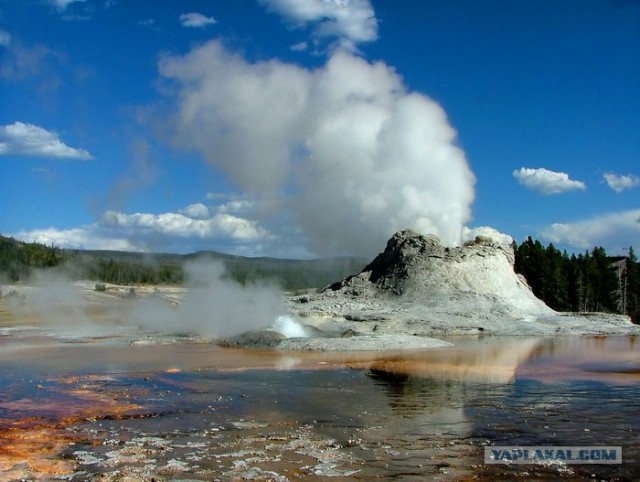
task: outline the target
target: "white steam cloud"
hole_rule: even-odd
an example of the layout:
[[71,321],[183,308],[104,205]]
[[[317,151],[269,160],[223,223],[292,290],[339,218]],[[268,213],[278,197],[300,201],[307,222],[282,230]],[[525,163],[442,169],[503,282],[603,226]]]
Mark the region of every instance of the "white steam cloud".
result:
[[464,227],[463,231],[463,240],[466,242],[475,240],[478,236],[490,239],[493,242],[498,244],[507,246],[512,244],[514,240],[510,235],[501,232],[492,227],[484,226],[473,228]]
[[130,320],[136,324],[155,331],[176,331],[206,335],[215,338],[225,338],[258,328],[263,328],[271,324],[282,311],[280,290],[277,286],[264,284],[252,284],[244,286],[232,280],[224,279],[225,269],[222,263],[202,258],[185,264],[184,269],[188,290],[178,306],[172,309],[162,300],[151,298],[146,299],[136,305],[136,309],[130,314]]
[[290,316],[286,315],[279,315],[276,319],[275,323],[268,328],[281,334],[289,338],[307,338],[309,335],[302,324]]
[[7,47],[11,44],[12,38],[11,34],[5,30],[1,28],[0,29],[0,47]]
[[209,163],[223,170],[237,186],[265,206],[284,213],[299,226],[310,248],[319,255],[342,253],[369,255],[376,254],[395,231],[406,228],[439,235],[447,245],[460,244],[463,224],[470,220],[475,180],[463,152],[456,144],[456,131],[449,125],[445,111],[435,102],[422,94],[408,92],[395,70],[382,62],[370,63],[345,51],[336,51],[322,68],[311,70],[274,60],[252,63],[225,50],[220,42],[212,41],[183,56],[167,56],[160,61],[161,76],[174,82],[177,89],[177,111],[175,117],[175,142],[180,147],[200,152]]

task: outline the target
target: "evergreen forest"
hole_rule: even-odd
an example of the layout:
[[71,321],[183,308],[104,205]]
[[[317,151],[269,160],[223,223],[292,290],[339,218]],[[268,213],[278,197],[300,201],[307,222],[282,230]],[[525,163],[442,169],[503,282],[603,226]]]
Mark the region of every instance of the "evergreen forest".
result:
[[308,260],[297,260],[262,257],[257,259],[214,252],[202,252],[184,255],[174,254],[159,254],[61,249],[36,243],[25,243],[11,238],[0,236],[0,284],[4,282],[14,283],[27,280],[34,270],[52,268],[60,269],[67,278],[74,280],[84,279],[122,285],[137,284],[181,284],[185,282],[185,263],[205,260],[222,262],[225,268],[225,277],[244,285],[256,282],[272,282],[286,291],[303,290],[327,286],[338,279],[342,279],[351,274],[359,272],[368,262],[364,258],[342,257]]
[[611,256],[600,246],[582,253],[569,255],[566,251],[560,251],[552,244],[545,246],[539,241],[528,237],[521,245],[514,243],[515,261],[515,271],[525,277],[534,294],[552,308],[558,311],[620,313],[628,315],[638,324],[640,312],[640,266],[633,247],[629,247],[624,256]]

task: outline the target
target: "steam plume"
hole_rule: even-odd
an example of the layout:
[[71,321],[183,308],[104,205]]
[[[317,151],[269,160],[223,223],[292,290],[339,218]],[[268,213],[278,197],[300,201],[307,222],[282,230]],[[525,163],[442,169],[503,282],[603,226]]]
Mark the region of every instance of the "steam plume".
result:
[[188,290],[183,300],[175,309],[169,309],[162,300],[148,299],[138,305],[130,318],[134,323],[158,331],[176,331],[201,334],[216,338],[230,337],[249,330],[269,326],[281,311],[280,291],[277,287],[261,284],[243,286],[236,282],[224,278],[225,270],[223,263],[204,259],[200,259],[185,264],[184,268]]
[[167,56],[161,60],[159,67],[162,77],[173,80],[177,89],[177,111],[175,117],[175,141],[179,146],[200,152],[209,163],[225,172],[238,187],[266,205],[285,213],[300,227],[310,248],[320,255],[341,253],[371,255],[379,251],[388,237],[396,231],[407,227],[440,236],[447,245],[460,244],[463,224],[470,220],[475,180],[462,151],[455,143],[456,134],[441,107],[427,96],[407,91],[399,75],[383,62],[370,63],[345,51],[336,51],[322,68],[311,70],[274,60],[250,63],[240,56],[230,53],[217,41],[212,41],[183,56]]
[[73,338],[99,336],[110,336],[135,335],[145,333],[170,333],[195,334],[217,339],[233,336],[252,329],[269,327],[282,312],[280,290],[277,286],[258,284],[244,286],[226,278],[224,265],[218,261],[203,258],[183,265],[187,290],[177,306],[160,297],[152,296],[120,300],[101,297],[92,292],[83,292],[81,285],[71,282],[66,272],[58,270],[35,271],[28,283],[29,288],[20,288],[27,296],[8,298],[13,311],[24,319],[29,319],[52,334]]

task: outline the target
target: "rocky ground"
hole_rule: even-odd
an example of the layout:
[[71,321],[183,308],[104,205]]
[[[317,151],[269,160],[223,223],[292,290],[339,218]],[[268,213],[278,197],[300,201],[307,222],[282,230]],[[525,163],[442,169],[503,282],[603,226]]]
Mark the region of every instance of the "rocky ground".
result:
[[486,238],[478,238],[462,247],[450,248],[443,246],[436,236],[426,236],[407,230],[395,234],[388,242],[386,249],[358,274],[336,283],[317,293],[286,297],[288,315],[303,325],[310,337],[289,339],[272,331],[247,334],[231,341],[242,346],[266,346],[283,349],[320,350],[345,349],[358,350],[412,348],[425,348],[439,344],[433,337],[477,334],[515,336],[541,336],[640,333],[640,326],[632,324],[627,316],[601,313],[557,313],[532,294],[524,278],[514,272],[514,255],[511,247]]

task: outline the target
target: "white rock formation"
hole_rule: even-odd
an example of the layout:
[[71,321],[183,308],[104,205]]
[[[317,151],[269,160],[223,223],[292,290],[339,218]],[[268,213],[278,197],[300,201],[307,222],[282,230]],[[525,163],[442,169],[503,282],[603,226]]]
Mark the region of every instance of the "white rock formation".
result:
[[516,275],[513,269],[514,255],[511,246],[496,243],[490,239],[479,237],[459,248],[445,248],[436,236],[423,236],[409,229],[395,234],[388,242],[385,251],[379,255],[359,274],[330,287],[347,295],[363,293],[376,296],[389,295],[405,302],[409,301],[440,308],[447,306],[455,311],[462,307],[472,313],[480,314],[484,311],[504,311],[519,317],[539,317],[556,313],[534,296],[523,277]]
[[386,249],[358,274],[330,286],[318,294],[291,298],[290,313],[321,329],[336,332],[347,329],[356,334],[446,335],[484,333],[511,335],[531,335],[609,333],[640,333],[640,326],[632,325],[627,317],[619,315],[593,314],[583,315],[557,313],[534,296],[523,277],[513,272],[514,254],[511,246],[481,236],[461,247],[449,248],[442,245],[436,236],[425,236],[409,230],[396,233],[388,242]]

